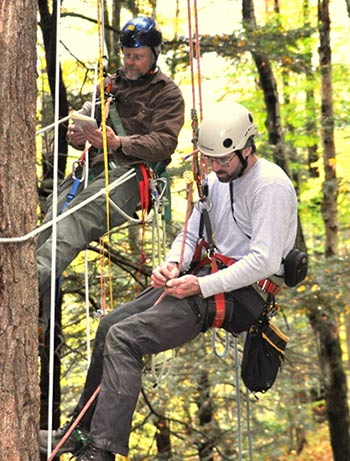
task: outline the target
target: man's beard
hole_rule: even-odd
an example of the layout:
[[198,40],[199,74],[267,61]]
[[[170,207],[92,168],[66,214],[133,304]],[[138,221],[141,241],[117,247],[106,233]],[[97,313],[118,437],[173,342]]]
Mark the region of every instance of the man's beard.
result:
[[137,80],[139,79],[144,75],[139,72],[139,71],[132,69],[124,68],[124,73],[127,79],[132,80]]
[[[236,179],[240,176],[241,170],[240,168],[239,171],[233,171],[230,175],[224,172],[220,172],[220,171],[215,172],[219,181],[224,183],[228,183]],[[219,176],[217,175],[221,173],[222,173],[226,174],[223,176]]]

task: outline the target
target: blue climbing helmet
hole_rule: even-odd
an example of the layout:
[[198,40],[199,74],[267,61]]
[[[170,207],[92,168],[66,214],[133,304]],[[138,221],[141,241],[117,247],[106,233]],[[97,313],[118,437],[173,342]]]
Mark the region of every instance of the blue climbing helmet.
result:
[[158,53],[154,50],[162,44],[162,34],[155,20],[152,18],[144,16],[139,16],[128,21],[121,30],[119,43],[121,47],[131,48],[150,47],[157,57]]

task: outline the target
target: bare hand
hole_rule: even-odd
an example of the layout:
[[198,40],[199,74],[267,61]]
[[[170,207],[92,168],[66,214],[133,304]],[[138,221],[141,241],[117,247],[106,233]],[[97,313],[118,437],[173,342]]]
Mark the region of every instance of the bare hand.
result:
[[[74,146],[79,146],[84,145],[87,141],[96,148],[103,149],[103,134],[101,129],[92,127],[87,125],[81,130],[77,129],[74,124],[69,124],[67,130],[67,137],[69,142]],[[107,144],[108,148],[115,150],[120,147],[121,143],[119,138],[110,127],[106,126]]]
[[155,288],[165,288],[167,281],[176,278],[179,274],[179,270],[176,263],[170,262],[165,262],[155,268],[152,272],[151,281],[151,286]]
[[[87,125],[83,127],[83,133],[92,146],[99,149],[103,149],[103,133],[101,128],[97,129]],[[107,126],[106,127],[107,145],[109,149],[115,150],[119,148],[121,144],[120,139],[114,132],[111,127]]]
[[201,294],[201,292],[197,277],[193,275],[186,275],[179,278],[172,279],[167,281],[165,285],[164,292],[168,295],[170,295],[180,299],[187,297]]
[[67,128],[67,134],[68,142],[74,146],[81,146],[86,144],[87,139],[84,133],[80,130],[76,128],[75,124],[69,124]]

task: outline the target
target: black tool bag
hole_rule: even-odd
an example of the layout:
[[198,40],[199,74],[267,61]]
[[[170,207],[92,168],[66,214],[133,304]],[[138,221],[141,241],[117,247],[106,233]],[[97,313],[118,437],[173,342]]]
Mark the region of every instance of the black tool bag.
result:
[[260,322],[249,329],[244,346],[243,357],[241,365],[241,377],[246,387],[253,392],[265,392],[272,387],[276,379],[278,372],[281,367],[284,357],[284,351],[286,347],[288,339],[284,334],[265,317],[263,316]]
[[307,254],[304,252],[295,248],[291,250],[283,261],[284,267],[284,279],[287,286],[291,287],[295,286],[305,279],[307,273],[308,265],[308,261]]

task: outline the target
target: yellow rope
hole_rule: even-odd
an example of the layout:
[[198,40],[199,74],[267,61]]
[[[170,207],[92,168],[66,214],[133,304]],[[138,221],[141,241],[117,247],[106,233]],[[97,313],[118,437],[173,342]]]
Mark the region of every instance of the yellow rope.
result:
[[[105,194],[106,198],[106,225],[107,231],[106,235],[110,240],[110,211],[109,188],[108,150],[106,122],[108,114],[105,102],[105,97],[103,59],[103,45],[102,14],[101,1],[98,1],[98,16],[97,20],[98,26],[99,52],[99,75],[100,89],[101,111],[101,121],[103,145],[103,151],[106,192]],[[111,278],[111,261],[109,256],[108,258],[109,291],[110,303],[113,307],[113,296]],[[101,260],[101,280],[104,279],[103,269],[104,271],[103,263]],[[103,300],[105,296],[104,283],[101,288],[103,288],[101,295]],[[101,238],[101,244],[104,245],[104,240]],[[101,304],[106,307],[105,301]]]

